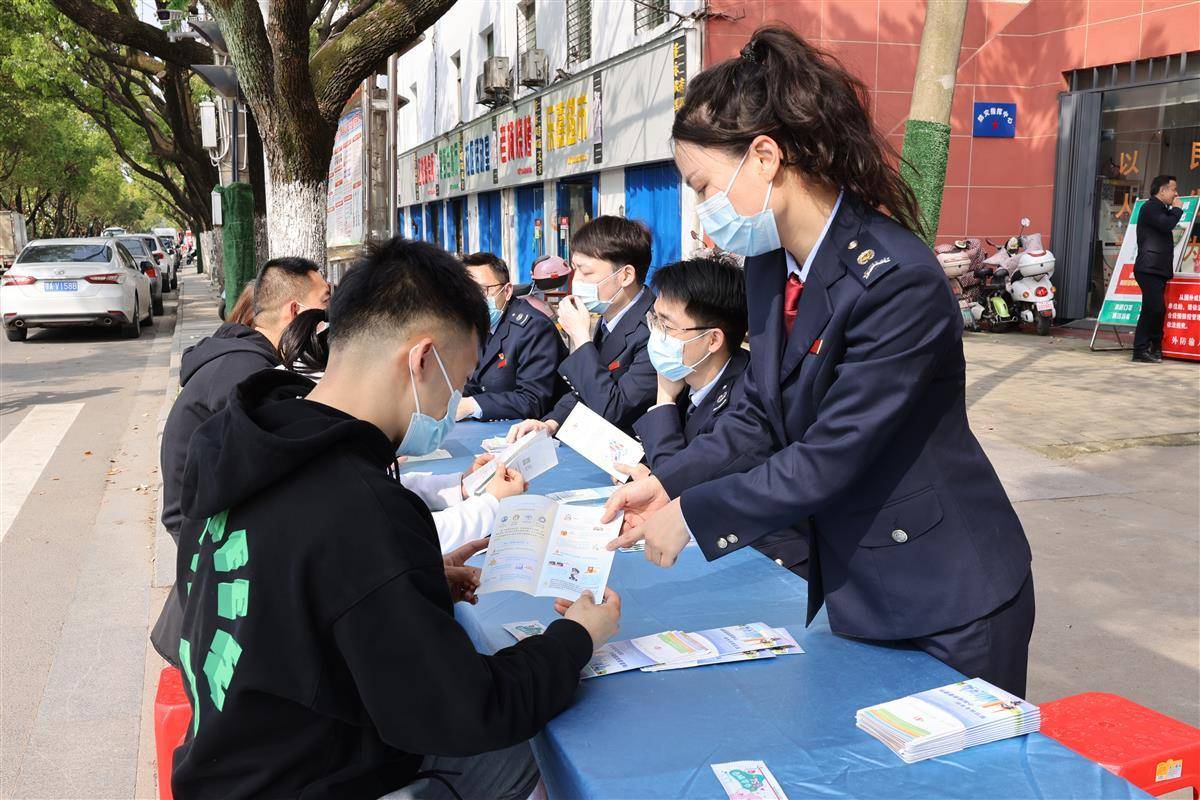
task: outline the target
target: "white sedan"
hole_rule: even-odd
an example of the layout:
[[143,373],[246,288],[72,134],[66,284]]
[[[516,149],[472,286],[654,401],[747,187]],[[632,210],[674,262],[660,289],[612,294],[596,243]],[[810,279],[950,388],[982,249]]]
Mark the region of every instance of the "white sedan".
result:
[[8,341],[23,341],[32,327],[95,326],[121,330],[126,338],[138,338],[142,324],[153,324],[150,280],[124,246],[114,238],[38,240],[29,243],[21,252],[12,268],[0,278],[0,312]]

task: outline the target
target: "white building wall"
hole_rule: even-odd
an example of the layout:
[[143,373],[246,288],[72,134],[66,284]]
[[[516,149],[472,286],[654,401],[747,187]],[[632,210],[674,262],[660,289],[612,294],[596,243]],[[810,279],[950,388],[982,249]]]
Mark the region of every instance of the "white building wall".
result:
[[[493,30],[495,55],[508,57],[516,70],[518,0],[460,0],[425,34],[425,40],[397,59],[398,92],[409,101],[398,113],[397,152],[403,152],[439,136],[461,124],[491,112],[490,108],[478,104],[475,94],[476,77],[481,74],[486,54],[485,31]],[[592,0],[591,59],[567,66],[566,0],[535,0],[537,47],[547,52],[551,81],[559,68],[573,75],[630,50],[635,49],[666,33],[681,20],[670,14],[665,24],[634,35],[635,0]],[[670,0],[670,11],[685,16],[703,10],[704,0]],[[454,71],[452,56],[460,53],[462,82],[461,119],[458,95],[451,84]],[[532,93],[534,89],[515,87],[518,97]]]

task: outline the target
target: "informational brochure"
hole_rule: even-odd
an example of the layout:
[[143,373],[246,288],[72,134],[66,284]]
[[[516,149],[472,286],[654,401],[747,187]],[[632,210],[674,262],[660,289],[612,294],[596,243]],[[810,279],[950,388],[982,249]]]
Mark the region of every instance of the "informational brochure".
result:
[[614,485],[609,486],[568,490],[546,494],[546,497],[560,503],[581,503],[605,501],[614,494],[618,487]]
[[785,793],[765,763],[761,761],[739,761],[710,765],[717,778],[730,800],[787,800]]
[[507,498],[500,501],[488,548],[485,555],[478,594],[502,591],[517,591],[534,596],[559,597],[575,601],[585,590],[591,591],[597,602],[601,603],[615,553],[606,549],[606,544],[618,535],[622,519],[620,514],[610,523],[601,523],[602,508],[560,504],[539,495],[521,495]]
[[616,470],[612,464],[617,463],[632,465],[639,463],[646,454],[642,445],[582,403],[578,402],[558,430],[556,438],[570,447],[589,461],[619,481],[627,481],[629,476]]
[[701,641],[717,653],[714,657],[654,665],[642,669],[647,672],[653,672],[775,657],[770,648],[778,645],[780,640],[775,630],[764,623],[759,622],[742,625],[724,627],[696,632],[689,634],[692,639]]
[[772,628],[776,636],[776,645],[770,649],[777,655],[803,654],[805,651],[785,628]]
[[430,461],[448,459],[453,457],[451,453],[445,449],[437,449],[427,454],[415,456],[406,456],[404,463],[409,464]]
[[530,637],[543,634],[546,628],[540,621],[534,620],[529,621],[508,623],[502,626],[504,630],[514,637],[518,642]]
[[936,757],[977,745],[1039,731],[1040,725],[1040,708],[981,679],[974,678],[858,710],[856,714],[856,725],[889,747],[907,763]]
[[495,458],[463,478],[463,487],[468,497],[481,495],[486,489],[487,484],[495,475],[499,464],[503,464],[520,472],[526,481],[530,481],[557,465],[558,461],[555,444],[544,430],[529,432],[502,450],[495,453]]
[[608,643],[597,650],[582,672],[584,679],[678,661],[693,661],[718,655],[711,645],[682,631],[665,631],[660,633],[628,640]]

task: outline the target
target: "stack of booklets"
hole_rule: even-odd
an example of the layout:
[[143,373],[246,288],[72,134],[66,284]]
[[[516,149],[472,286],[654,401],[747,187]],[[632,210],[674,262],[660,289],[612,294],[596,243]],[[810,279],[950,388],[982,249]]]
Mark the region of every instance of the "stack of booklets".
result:
[[908,764],[952,753],[977,745],[1036,732],[1040,729],[1040,708],[981,679],[975,678],[919,693],[856,711],[856,725],[883,743]]

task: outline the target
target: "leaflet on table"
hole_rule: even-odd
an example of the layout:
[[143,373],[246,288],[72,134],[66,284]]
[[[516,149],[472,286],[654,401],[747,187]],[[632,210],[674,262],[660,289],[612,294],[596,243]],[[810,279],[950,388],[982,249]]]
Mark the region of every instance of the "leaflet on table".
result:
[[907,763],[928,759],[980,744],[1034,732],[1040,729],[1040,708],[979,678],[956,683],[859,710],[856,714],[856,726],[883,742]]
[[703,642],[682,631],[666,631],[660,633],[628,640],[608,643],[597,650],[582,672],[582,678],[586,679],[681,660],[691,661],[717,655],[707,642]]
[[740,761],[710,765],[730,800],[788,800],[782,788],[763,761]]
[[652,672],[716,664],[776,657],[770,649],[780,641],[776,630],[759,622],[735,626],[731,626],[701,631],[690,634],[692,638],[703,642],[717,654],[711,657],[645,667],[643,671]]
[[[487,453],[496,453],[507,448],[513,443],[508,441],[507,437],[503,436],[484,438],[481,442],[482,449]],[[559,442],[551,438],[551,442],[557,447]]]
[[487,484],[495,474],[499,463],[502,463],[520,472],[526,481],[530,481],[557,465],[558,461],[554,443],[544,430],[529,432],[503,450],[497,452],[493,460],[463,478],[463,486],[467,496],[477,496],[485,492]]
[[503,629],[511,635],[518,641],[521,641],[532,636],[540,635],[545,632],[545,627],[540,621],[534,620],[529,621],[509,623],[502,625]]
[[453,457],[451,453],[445,449],[437,449],[427,454],[414,456],[406,456],[404,463],[410,464],[428,461],[448,459]]
[[619,481],[627,481],[630,477],[612,467],[614,463],[633,465],[639,463],[645,455],[643,446],[581,402],[576,404],[556,434],[557,439],[566,444],[589,461]]
[[535,596],[558,597],[574,600],[585,590],[591,591],[597,601],[601,603],[615,553],[606,549],[606,544],[618,535],[622,518],[620,514],[610,523],[600,523],[603,508],[562,505],[539,495],[523,495],[506,498],[500,501],[482,571],[479,594],[501,591],[518,591]]
[[568,490],[546,494],[548,498],[561,503],[572,503],[591,502],[607,500],[619,488],[613,484],[609,486]]

